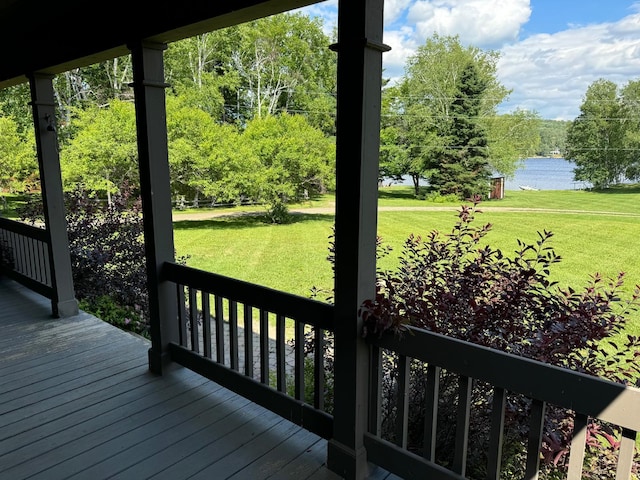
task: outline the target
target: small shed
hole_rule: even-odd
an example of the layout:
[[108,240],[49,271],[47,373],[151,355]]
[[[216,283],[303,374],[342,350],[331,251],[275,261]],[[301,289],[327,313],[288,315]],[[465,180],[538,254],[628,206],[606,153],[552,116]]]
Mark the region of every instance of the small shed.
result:
[[491,188],[489,196],[489,199],[504,199],[505,177],[495,177],[491,179]]

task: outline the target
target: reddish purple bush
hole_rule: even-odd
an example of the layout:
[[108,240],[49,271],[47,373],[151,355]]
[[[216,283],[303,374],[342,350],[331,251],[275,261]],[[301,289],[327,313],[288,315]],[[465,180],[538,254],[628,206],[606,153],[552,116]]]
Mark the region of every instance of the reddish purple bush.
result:
[[[148,335],[148,302],[142,215],[140,201],[125,185],[121,194],[113,196],[110,204],[101,201],[80,190],[67,193],[65,197],[67,228],[75,292],[82,309],[122,328],[144,335]],[[34,201],[27,204],[21,213],[21,218],[32,223],[42,219],[42,203]]]
[[[558,366],[624,383],[636,382],[639,372],[640,343],[637,337],[627,336],[624,344],[609,342],[612,337],[623,338],[627,315],[638,308],[640,293],[638,285],[628,300],[622,298],[624,272],[611,280],[594,273],[582,290],[563,289],[550,279],[550,267],[561,260],[550,245],[551,232],[538,233],[538,239],[531,245],[518,240],[518,249],[512,258],[486,244],[485,237],[491,230],[491,224],[474,226],[479,200],[461,208],[458,221],[450,233],[431,232],[425,239],[411,235],[404,244],[397,269],[378,272],[376,297],[363,305],[361,312],[365,322],[364,335],[401,334],[406,324]],[[484,453],[488,439],[486,414],[490,410],[492,389],[477,382],[473,389],[473,410],[470,428],[471,441],[468,456],[470,477],[482,477],[486,459]],[[543,464],[547,472],[565,468],[573,420],[571,413],[550,406],[546,420],[546,435],[543,444]],[[506,415],[505,468],[516,478],[522,474],[523,453],[526,442],[527,399],[513,395],[509,399]],[[595,441],[619,436],[615,428],[591,421],[587,460],[591,464],[584,478],[602,478],[602,474],[615,471],[615,463],[602,452],[616,449],[616,442]],[[422,387],[426,381],[424,365],[414,361],[411,372],[409,449],[420,450],[423,430]],[[456,424],[456,376],[443,371],[440,388],[441,396],[438,422],[442,425]],[[450,462],[454,439],[451,430],[442,429],[438,436],[440,444],[438,461],[443,464]],[[395,383],[394,354],[385,357],[385,395],[393,397]],[[383,430],[393,439],[393,402],[389,402],[383,420]]]

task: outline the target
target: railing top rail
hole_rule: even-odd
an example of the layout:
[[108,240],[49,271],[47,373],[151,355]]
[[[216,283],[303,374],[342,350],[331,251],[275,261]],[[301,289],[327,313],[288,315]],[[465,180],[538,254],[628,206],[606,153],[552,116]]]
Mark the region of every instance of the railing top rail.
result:
[[195,288],[202,291],[220,296],[255,307],[260,308],[295,319],[304,319],[305,323],[330,331],[334,330],[333,323],[333,306],[329,304],[236,279],[178,264],[169,262],[164,262],[162,270],[162,279]]
[[0,229],[2,229],[32,238],[44,242],[49,242],[49,237],[47,231],[44,229],[6,218],[0,217]]
[[640,431],[640,389],[500,351],[409,326],[409,331],[400,338],[391,334],[369,339],[370,343],[379,347],[444,368],[449,371],[483,381],[495,386],[561,407],[566,408],[636,431]]

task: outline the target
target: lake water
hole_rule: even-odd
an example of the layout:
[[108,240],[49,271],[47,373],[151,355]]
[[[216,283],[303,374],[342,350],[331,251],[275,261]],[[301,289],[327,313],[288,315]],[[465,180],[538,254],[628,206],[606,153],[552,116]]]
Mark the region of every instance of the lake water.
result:
[[[521,186],[526,186],[541,190],[572,190],[589,188],[591,185],[587,182],[578,182],[573,179],[573,171],[575,164],[562,158],[526,158],[521,168],[517,170],[513,179],[505,179],[505,190],[519,190]],[[404,185],[413,185],[411,179],[407,177],[399,184]],[[424,180],[420,184],[427,184]]]
[[523,166],[517,170],[513,179],[505,179],[505,190],[518,190],[522,186],[529,186],[541,190],[569,190],[589,188],[592,185],[587,182],[577,181],[573,180],[573,170],[576,164],[562,158],[529,158],[524,160]]

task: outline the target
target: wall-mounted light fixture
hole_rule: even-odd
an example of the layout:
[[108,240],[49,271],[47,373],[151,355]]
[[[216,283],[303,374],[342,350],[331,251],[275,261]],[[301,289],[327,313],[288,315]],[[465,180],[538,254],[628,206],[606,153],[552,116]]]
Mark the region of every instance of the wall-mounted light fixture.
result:
[[46,126],[47,131],[53,132],[57,131],[56,130],[52,116],[49,114],[45,114],[45,120],[47,123],[47,128]]

